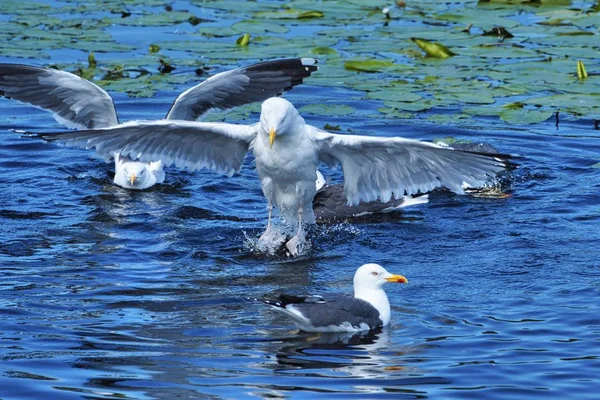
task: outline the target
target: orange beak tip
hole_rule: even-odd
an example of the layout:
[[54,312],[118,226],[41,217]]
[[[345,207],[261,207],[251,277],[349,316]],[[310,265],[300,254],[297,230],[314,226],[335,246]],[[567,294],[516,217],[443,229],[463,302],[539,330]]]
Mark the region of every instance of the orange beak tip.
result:
[[408,283],[408,279],[401,275],[393,275],[390,277],[385,279],[389,282],[400,283],[404,283],[404,284]]

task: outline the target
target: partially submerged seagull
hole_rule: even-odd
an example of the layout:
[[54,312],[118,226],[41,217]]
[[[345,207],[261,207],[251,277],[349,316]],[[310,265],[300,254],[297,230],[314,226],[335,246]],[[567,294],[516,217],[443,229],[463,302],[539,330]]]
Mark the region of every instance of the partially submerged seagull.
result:
[[263,192],[268,202],[268,224],[262,238],[270,234],[273,206],[288,223],[298,223],[297,233],[285,244],[291,255],[298,255],[298,246],[303,236],[303,224],[316,222],[312,202],[316,192],[317,167],[321,161],[330,166],[341,164],[344,175],[344,194],[349,205],[378,200],[385,203],[391,199],[428,192],[437,187],[444,187],[456,193],[464,194],[463,184],[473,187],[482,187],[489,178],[511,166],[507,155],[463,151],[426,142],[398,137],[381,137],[333,134],[307,124],[290,102],[282,98],[270,98],[262,104],[260,122],[250,125],[177,121],[173,120],[141,121],[100,129],[44,134],[42,138],[85,148],[95,148],[101,155],[115,152],[136,157],[143,161],[159,159],[165,164],[193,170],[205,167],[230,176],[241,168],[247,152],[252,149]]
[[[120,125],[116,110],[112,99],[108,93],[93,83],[69,72],[47,68],[18,64],[0,63],[0,95],[12,99],[33,105],[52,112],[58,122],[70,128],[79,129],[91,129],[115,127]],[[302,83],[305,78],[318,69],[315,58],[294,58],[268,61],[216,74],[179,95],[172,105],[166,117],[167,120],[180,120],[195,121],[212,108],[226,109],[263,100],[278,95]],[[114,183],[128,189],[145,189],[164,181],[165,177],[160,158],[137,160],[136,154],[120,155],[119,150],[103,156],[114,158],[115,166]]]
[[428,203],[429,199],[428,194],[412,196],[403,196],[398,199],[392,198],[387,202],[383,202],[378,200],[350,205],[344,193],[344,188],[342,183],[331,184],[327,182],[320,171],[317,170],[316,193],[312,203],[314,213],[317,221],[337,221],[351,218],[355,218],[373,214],[382,214],[397,211],[404,208],[416,205]]
[[[393,198],[384,203],[378,199],[370,202],[362,202],[350,205],[344,193],[344,189],[343,184],[337,183],[331,183],[327,181],[321,172],[317,170],[316,190],[316,194],[313,200],[313,208],[316,220],[322,222],[331,222],[362,217],[375,214],[383,214],[398,211],[405,208],[428,203],[429,199],[429,194],[424,194],[405,196],[397,199]],[[493,154],[499,153],[494,147],[486,143],[477,143],[453,142],[451,147],[456,150]],[[463,189],[468,193],[478,197],[486,197],[481,194],[490,193],[489,191],[482,191],[482,188],[469,188],[463,185]],[[443,140],[433,142],[441,146],[450,147],[450,145]]]
[[152,187],[156,184],[164,182],[165,177],[165,173],[162,167],[162,161],[157,161],[143,162],[134,160],[127,156],[124,156],[118,153],[114,153],[115,169],[114,183],[124,188],[136,189],[140,190]]
[[388,282],[405,283],[409,282],[404,276],[392,274],[378,264],[366,264],[358,268],[354,276],[354,296],[340,295],[335,294],[319,296],[299,296],[281,295],[275,300],[263,300],[274,309],[289,316],[300,330],[311,332],[355,332],[369,330],[388,325],[390,321],[391,311],[389,300],[383,288],[384,284]]

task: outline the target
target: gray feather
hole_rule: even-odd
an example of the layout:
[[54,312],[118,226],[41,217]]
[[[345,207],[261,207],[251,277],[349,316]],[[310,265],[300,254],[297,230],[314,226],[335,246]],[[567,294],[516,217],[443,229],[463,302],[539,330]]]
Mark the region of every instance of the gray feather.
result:
[[239,170],[250,145],[256,134],[256,126],[180,121],[159,120],[125,123],[111,128],[42,134],[42,138],[49,141],[57,141],[69,145],[88,149],[93,147],[100,155],[109,156],[115,152],[142,161],[162,160],[165,166],[174,164],[178,167],[193,170],[205,168],[229,175]]
[[110,96],[103,90],[94,84],[69,72],[26,65],[0,63],[0,95],[12,99],[33,105],[54,113],[57,120],[69,127],[81,129],[103,128],[119,124],[114,104]]
[[188,120],[195,120],[212,108],[225,109],[265,100],[271,97],[277,96],[303,82],[304,78],[308,77],[319,68],[315,65],[318,60],[307,58],[296,58],[264,62],[220,73],[211,77],[205,81],[181,94],[174,102],[166,117],[167,119]]
[[[346,322],[358,328],[364,323],[371,329],[382,326],[382,322],[379,317],[379,312],[369,303],[363,300],[344,295],[331,294],[326,296],[290,296],[282,295],[278,297],[277,307],[284,308],[288,306],[292,306],[301,312],[310,322],[315,327],[324,327],[332,325],[338,326]],[[276,305],[271,302],[270,305]]]
[[380,137],[333,134],[312,127],[311,133],[319,152],[319,158],[330,165],[340,163],[344,172],[344,193],[350,205],[354,205],[362,201],[370,202],[378,199],[385,203],[393,197],[398,199],[403,196],[429,192],[437,187],[444,187],[460,194],[464,193],[462,186],[465,183],[472,187],[482,187],[490,178],[512,166],[509,155],[481,153],[459,150],[430,143],[398,137]]

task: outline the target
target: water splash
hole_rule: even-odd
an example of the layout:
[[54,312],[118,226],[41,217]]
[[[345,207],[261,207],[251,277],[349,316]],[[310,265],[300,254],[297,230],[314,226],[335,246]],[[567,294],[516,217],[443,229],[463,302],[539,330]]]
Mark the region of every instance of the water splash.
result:
[[[285,245],[296,233],[296,228],[283,223],[273,223],[269,232],[258,237],[250,237],[247,232],[243,231],[244,239],[244,247],[255,253],[266,254],[273,256],[280,255],[291,256]],[[313,246],[310,239],[312,229],[307,230],[303,229],[300,236],[300,239],[297,244],[297,248],[298,254],[295,256],[302,256],[307,254]]]

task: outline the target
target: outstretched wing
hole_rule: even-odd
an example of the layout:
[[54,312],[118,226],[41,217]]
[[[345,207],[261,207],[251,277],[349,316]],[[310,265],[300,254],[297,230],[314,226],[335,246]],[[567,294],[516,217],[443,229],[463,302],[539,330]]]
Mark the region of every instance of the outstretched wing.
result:
[[94,84],[69,72],[26,65],[0,63],[0,95],[12,99],[27,103],[52,112],[59,123],[66,125],[67,127],[81,129],[102,128],[118,125],[118,119],[112,98],[103,90]]
[[99,154],[109,157],[115,152],[143,161],[161,160],[164,165],[173,165],[191,170],[207,168],[230,176],[240,169],[248,149],[256,134],[256,125],[251,126],[220,123],[208,123],[179,121],[159,120],[126,123],[110,128],[43,134],[38,135],[45,140],[62,142],[68,145],[86,148],[94,148]]
[[166,118],[173,120],[195,120],[212,108],[225,109],[264,100],[268,98],[280,95],[284,92],[302,83],[304,78],[308,77],[319,68],[316,66],[317,60],[312,58],[295,58],[264,62],[216,74],[200,84],[182,93],[171,106]]
[[406,195],[428,192],[438,187],[445,187],[462,195],[464,184],[474,187],[482,187],[491,177],[511,166],[508,155],[482,153],[458,150],[421,141],[396,137],[389,138],[365,136],[332,134],[313,127],[307,126],[317,148],[321,160],[330,166],[341,163],[344,174],[344,191],[350,205],[355,205],[362,201],[373,201],[379,199],[384,202],[389,201],[393,194],[396,199]]

